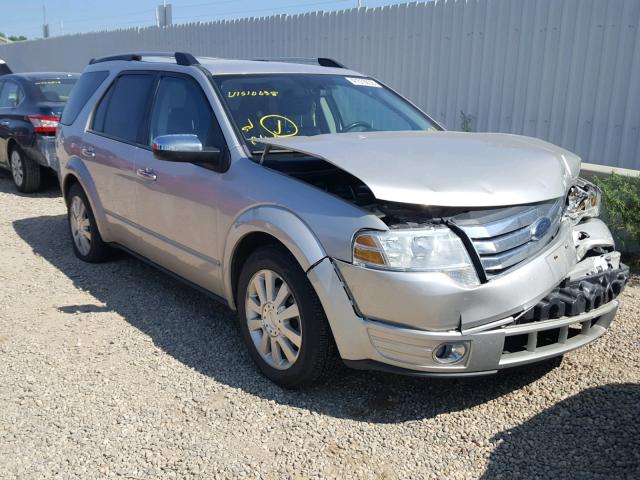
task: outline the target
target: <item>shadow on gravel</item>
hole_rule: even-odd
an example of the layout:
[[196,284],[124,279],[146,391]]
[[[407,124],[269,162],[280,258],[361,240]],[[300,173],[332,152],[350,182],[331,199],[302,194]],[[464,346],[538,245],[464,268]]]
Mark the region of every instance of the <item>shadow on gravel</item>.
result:
[[345,368],[335,374],[331,381],[302,392],[294,392],[283,390],[261,376],[254,367],[242,342],[235,321],[235,315],[229,309],[136,259],[126,256],[116,261],[99,265],[82,263],[73,255],[64,215],[38,217],[15,221],[13,225],[18,235],[31,246],[36,254],[41,256],[74,281],[75,286],[92,294],[102,305],[64,305],[57,308],[65,313],[114,311],[153,340],[156,346],[187,366],[217,381],[266,399],[336,417],[368,422],[393,423],[433,417],[440,414],[469,408],[496,398],[529,384],[559,365],[559,360],[479,379],[422,379],[372,372],[353,371]]
[[42,177],[42,186],[40,191],[27,194],[18,192],[13,182],[10,172],[0,167],[0,193],[7,193],[22,197],[29,197],[52,198],[60,197],[61,193],[57,178],[54,172],[49,170],[44,170]]
[[611,384],[586,390],[555,405],[515,428],[500,433],[491,440],[498,444],[491,454],[488,467],[482,478],[488,480],[522,478],[549,478],[640,479],[640,437],[638,433],[638,419],[640,415],[640,384]]

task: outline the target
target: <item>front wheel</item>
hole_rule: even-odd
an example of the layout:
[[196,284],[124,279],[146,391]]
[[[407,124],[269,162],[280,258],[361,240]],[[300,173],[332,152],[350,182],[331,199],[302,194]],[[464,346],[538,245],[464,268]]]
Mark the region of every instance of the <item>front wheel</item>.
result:
[[239,280],[237,300],[240,326],[244,340],[254,361],[265,376],[285,388],[300,388],[317,382],[328,373],[332,362],[335,358],[333,338],[325,315],[319,300],[305,274],[296,261],[286,250],[273,246],[268,246],[255,251],[244,264]]
[[33,160],[25,155],[18,147],[14,147],[11,151],[10,156],[10,163],[12,178],[15,185],[18,191],[24,193],[31,193],[40,189],[41,183],[41,167]]

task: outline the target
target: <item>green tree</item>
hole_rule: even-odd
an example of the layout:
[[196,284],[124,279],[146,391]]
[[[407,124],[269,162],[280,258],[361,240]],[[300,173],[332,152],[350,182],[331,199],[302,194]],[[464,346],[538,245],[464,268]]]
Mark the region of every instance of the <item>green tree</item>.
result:
[[609,226],[615,232],[626,234],[630,239],[640,242],[640,177],[631,177],[613,174],[603,177],[595,177],[593,182],[601,188],[603,196],[603,202],[606,208],[609,219]]

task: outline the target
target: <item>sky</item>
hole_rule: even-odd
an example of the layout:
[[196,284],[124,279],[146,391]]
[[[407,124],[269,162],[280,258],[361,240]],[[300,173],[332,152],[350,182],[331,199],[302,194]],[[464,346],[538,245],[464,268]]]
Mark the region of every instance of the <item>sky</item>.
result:
[[[8,35],[23,35],[30,39],[42,37],[43,11],[44,5],[51,36],[101,30],[156,25],[156,6],[163,2],[160,0],[0,0],[0,31]],[[266,16],[274,14],[291,14],[322,10],[337,10],[357,7],[358,0],[179,0],[167,0],[173,7],[173,23],[180,23],[238,18],[249,16]],[[401,3],[401,1],[383,0],[361,0],[361,4],[366,7],[372,7]]]

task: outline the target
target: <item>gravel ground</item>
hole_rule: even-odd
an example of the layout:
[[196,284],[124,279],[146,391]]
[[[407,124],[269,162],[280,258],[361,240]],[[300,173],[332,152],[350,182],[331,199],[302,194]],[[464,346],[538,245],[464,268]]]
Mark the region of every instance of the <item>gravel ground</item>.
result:
[[74,258],[67,234],[63,203],[54,188],[35,196],[17,196],[4,172],[0,175],[0,478],[279,478],[640,478],[640,343],[637,329],[640,316],[640,285],[628,287],[622,298],[622,307],[609,333],[594,344],[549,363],[475,380],[429,380],[343,370],[329,383],[304,392],[287,392],[258,375],[241,343],[232,312],[129,256],[103,265],[85,265]]

